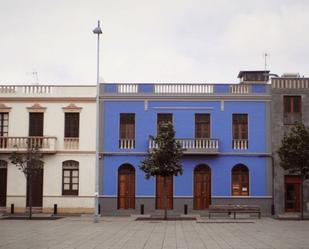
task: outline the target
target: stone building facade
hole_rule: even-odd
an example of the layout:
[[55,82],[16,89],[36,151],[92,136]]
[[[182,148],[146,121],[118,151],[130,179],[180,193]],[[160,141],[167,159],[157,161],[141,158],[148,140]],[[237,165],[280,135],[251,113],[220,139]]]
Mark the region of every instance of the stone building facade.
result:
[[[286,75],[289,77],[276,77],[271,79],[272,95],[271,129],[272,150],[274,161],[274,195],[275,213],[280,214],[286,212],[298,212],[300,209],[300,178],[296,176],[291,175],[280,167],[280,161],[277,152],[281,144],[281,141],[285,132],[289,132],[295,121],[302,121],[306,127],[309,127],[309,78],[304,78],[297,75]],[[308,212],[309,206],[309,181],[305,181],[304,190],[305,197],[304,200],[304,210]]]

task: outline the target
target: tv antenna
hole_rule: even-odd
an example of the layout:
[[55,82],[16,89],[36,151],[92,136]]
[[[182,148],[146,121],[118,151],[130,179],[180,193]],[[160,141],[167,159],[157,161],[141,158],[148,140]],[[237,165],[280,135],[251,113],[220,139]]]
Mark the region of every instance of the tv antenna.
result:
[[264,70],[267,71],[267,65],[268,67],[267,62],[267,57],[269,54],[268,53],[264,53]]
[[37,71],[33,71],[32,74],[35,79],[35,84],[38,85],[39,85],[38,71],[37,73]]

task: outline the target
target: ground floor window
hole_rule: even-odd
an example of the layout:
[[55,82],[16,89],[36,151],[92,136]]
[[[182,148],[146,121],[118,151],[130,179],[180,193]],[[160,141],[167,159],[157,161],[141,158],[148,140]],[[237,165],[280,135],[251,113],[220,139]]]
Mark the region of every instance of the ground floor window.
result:
[[76,161],[71,160],[63,162],[63,178],[62,191],[62,195],[78,195],[79,185],[79,163]]
[[247,167],[245,165],[241,164],[236,164],[232,169],[232,195],[235,196],[249,196],[249,171]]

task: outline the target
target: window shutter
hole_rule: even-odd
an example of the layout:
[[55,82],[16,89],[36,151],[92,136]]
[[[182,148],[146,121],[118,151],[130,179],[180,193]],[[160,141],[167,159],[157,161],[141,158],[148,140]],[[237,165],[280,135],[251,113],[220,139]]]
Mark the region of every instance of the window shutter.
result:
[[78,138],[79,136],[79,113],[65,113],[65,137],[70,138],[68,137],[73,137]]

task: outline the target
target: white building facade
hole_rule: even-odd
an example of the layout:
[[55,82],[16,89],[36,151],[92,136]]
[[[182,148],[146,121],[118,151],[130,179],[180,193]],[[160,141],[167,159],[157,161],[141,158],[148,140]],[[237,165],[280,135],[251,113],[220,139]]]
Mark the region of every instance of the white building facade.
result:
[[41,146],[43,169],[34,182],[32,193],[33,197],[33,206],[44,212],[53,212],[54,205],[57,204],[59,213],[89,213],[94,211],[95,165],[95,129],[96,121],[95,106],[96,86],[75,86],[37,85],[33,86],[25,85],[14,86],[10,85],[1,85],[0,90],[0,209],[8,211],[13,203],[16,211],[23,212],[27,205],[27,182],[23,173],[14,165],[10,163],[9,156],[15,150],[21,152],[26,151],[29,143]]

